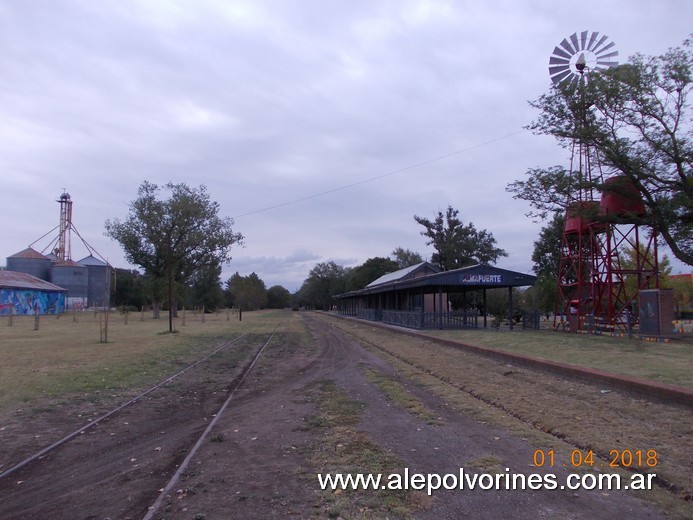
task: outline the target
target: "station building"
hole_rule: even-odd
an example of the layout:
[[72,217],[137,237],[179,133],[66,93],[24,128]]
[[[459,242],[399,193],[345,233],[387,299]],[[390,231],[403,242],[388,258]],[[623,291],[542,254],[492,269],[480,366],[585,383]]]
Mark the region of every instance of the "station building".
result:
[[[513,288],[535,285],[536,277],[483,264],[448,271],[444,271],[429,262],[424,262],[381,276],[362,289],[341,294],[335,296],[338,314],[415,329],[452,329],[488,327],[487,314],[471,308],[472,301],[467,300],[468,293],[481,291],[482,301],[478,303],[480,308],[486,309],[486,291],[490,289],[507,288],[509,296],[509,320],[511,328],[513,323]],[[449,295],[457,292],[462,295],[462,310],[456,311],[451,310]]]

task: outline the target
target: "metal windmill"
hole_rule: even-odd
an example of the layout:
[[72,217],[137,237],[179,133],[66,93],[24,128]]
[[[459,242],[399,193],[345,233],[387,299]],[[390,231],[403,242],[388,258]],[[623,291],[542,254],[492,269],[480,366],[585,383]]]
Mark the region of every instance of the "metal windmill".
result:
[[552,81],[556,84],[566,81],[578,82],[580,79],[584,79],[589,71],[603,70],[617,65],[617,61],[611,61],[618,55],[613,42],[609,42],[608,36],[599,36],[599,32],[582,31],[579,36],[575,33],[555,47],[549,61],[549,71]]
[[[596,149],[579,137],[572,142],[571,151],[570,174],[579,188],[568,196],[562,241],[558,280],[559,304],[556,315],[569,316],[568,324],[572,332],[595,332],[618,333],[628,330],[637,320],[638,314],[633,312],[638,290],[658,284],[658,273],[656,239],[652,233],[645,241],[636,222],[646,211],[638,191],[627,177],[616,174],[605,179]],[[580,108],[576,116],[576,128],[585,123],[585,115],[589,108],[584,98],[584,87],[591,73],[616,66],[618,53],[607,37],[596,32],[583,31],[563,40],[554,50],[549,61],[549,72],[554,85],[569,82],[576,86],[580,99]],[[626,250],[632,251],[632,257],[624,262],[623,256]],[[556,318],[555,327],[566,324]]]

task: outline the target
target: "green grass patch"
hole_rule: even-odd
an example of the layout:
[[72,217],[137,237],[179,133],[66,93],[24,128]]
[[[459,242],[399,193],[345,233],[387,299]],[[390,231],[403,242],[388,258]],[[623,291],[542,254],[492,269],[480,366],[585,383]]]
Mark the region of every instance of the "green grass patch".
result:
[[[320,433],[318,442],[311,456],[311,464],[321,474],[381,474],[384,480],[389,474],[398,473],[404,466],[403,461],[385,451],[378,445],[370,440],[366,434],[355,428],[360,420],[363,403],[352,399],[332,381],[321,381],[308,387],[309,398],[316,404],[318,412],[315,417],[308,418],[306,422],[310,422],[310,429],[319,429]],[[321,490],[324,513],[329,518],[356,519],[387,518],[411,518],[414,511],[419,509],[425,498],[418,492],[400,490],[361,489],[357,490]]]
[[601,370],[607,372],[632,376],[656,382],[671,384],[693,388],[693,345],[684,341],[660,342],[649,342],[644,340],[592,335],[581,335],[550,331],[528,331],[500,332],[480,330],[461,330],[457,331],[426,331],[429,335],[467,343],[569,364]]
[[385,375],[370,368],[366,368],[364,372],[367,379],[378,386],[385,395],[393,402],[409,411],[413,415],[430,425],[441,425],[445,424],[444,419],[431,411],[415,396],[410,392],[399,382],[393,378]]
[[482,457],[478,459],[472,460],[465,463],[465,467],[472,467],[477,469],[481,472],[488,473],[503,473],[502,460],[498,456],[494,455],[487,455],[489,456]]

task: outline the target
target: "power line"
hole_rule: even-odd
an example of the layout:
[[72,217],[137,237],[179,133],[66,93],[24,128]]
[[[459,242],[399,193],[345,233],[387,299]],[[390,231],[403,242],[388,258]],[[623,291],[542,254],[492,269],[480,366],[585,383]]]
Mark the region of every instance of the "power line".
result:
[[285,202],[262,208],[231,217],[235,219],[291,205],[308,200],[378,180],[390,176],[431,164],[502,140],[509,138],[524,132],[526,130],[523,129],[518,131],[452,152],[421,162],[370,178],[344,185],[328,190],[312,194]]

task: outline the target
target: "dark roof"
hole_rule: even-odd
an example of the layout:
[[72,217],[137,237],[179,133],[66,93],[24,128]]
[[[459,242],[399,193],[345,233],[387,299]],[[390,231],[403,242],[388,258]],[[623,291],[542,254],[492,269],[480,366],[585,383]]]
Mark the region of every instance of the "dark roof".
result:
[[535,276],[507,270],[484,264],[478,264],[473,266],[430,274],[421,277],[393,280],[388,283],[382,283],[375,286],[370,285],[363,289],[335,296],[341,298],[418,288],[426,292],[435,292],[439,287],[449,292],[460,291],[466,288],[475,289],[530,286],[535,284],[536,280]]
[[477,265],[429,275],[422,279],[413,280],[400,285],[408,288],[412,287],[431,286],[454,287],[458,286],[480,288],[517,287],[534,285],[536,281],[535,276],[503,269],[484,264]]
[[67,290],[63,288],[26,273],[3,270],[0,273],[0,288],[7,289],[27,289],[53,291],[63,291]]
[[30,247],[29,247],[21,251],[10,256],[9,258],[22,258],[43,259],[47,259],[47,257]]

